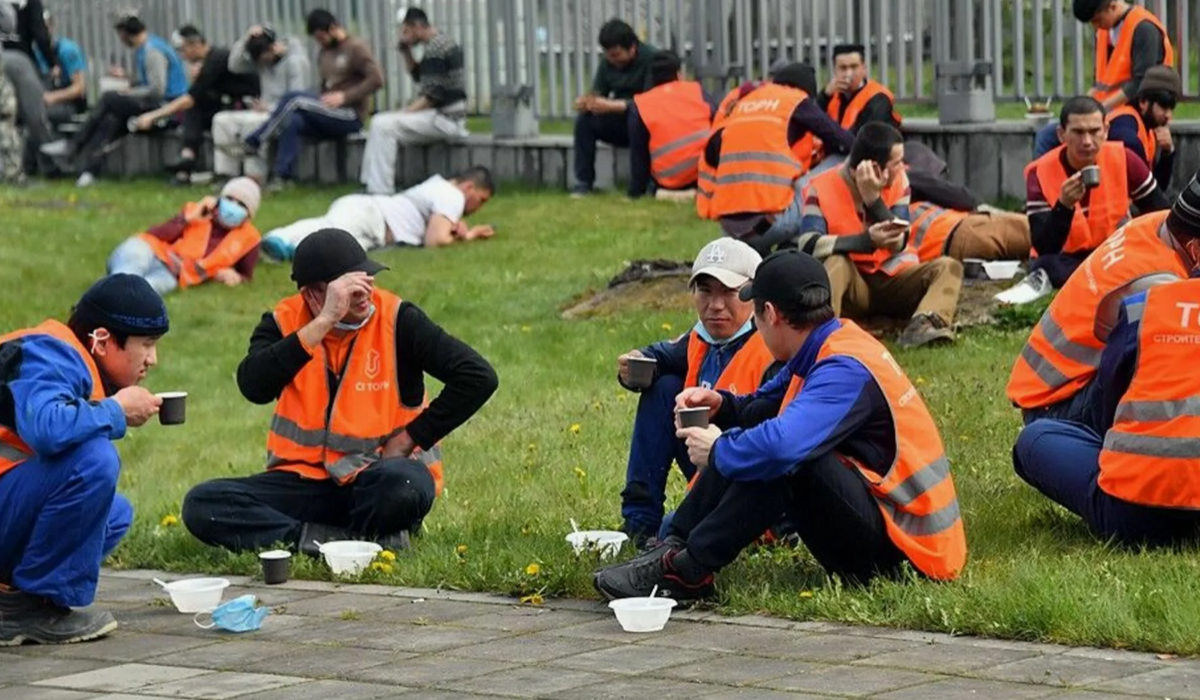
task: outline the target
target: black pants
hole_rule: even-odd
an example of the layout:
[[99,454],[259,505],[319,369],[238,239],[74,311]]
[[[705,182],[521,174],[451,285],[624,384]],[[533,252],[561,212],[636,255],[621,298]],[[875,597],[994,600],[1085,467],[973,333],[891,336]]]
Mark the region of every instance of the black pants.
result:
[[72,146],[83,172],[96,173],[102,162],[105,149],[128,134],[127,121],[131,118],[158,107],[160,103],[159,99],[147,96],[134,96],[111,92],[102,94],[99,102],[72,140]]
[[733,562],[739,553],[785,516],[808,549],[827,572],[852,582],[865,583],[876,575],[894,575],[906,558],[887,535],[883,516],[864,479],[832,454],[801,465],[792,475],[772,481],[731,481],[712,468],[705,468],[678,509],[671,526],[671,534],[686,539],[689,556],[714,572]]
[[330,480],[308,480],[289,472],[270,471],[247,477],[214,480],[197,485],[186,495],[182,509],[182,521],[196,538],[208,544],[236,551],[259,549],[281,543],[298,546],[303,523],[315,523],[345,528],[367,537],[387,536],[417,525],[431,509],[435,498],[435,484],[427,467],[418,461],[403,458],[381,459],[361,473],[349,485],[341,486]]
[[197,159],[202,149],[205,133],[210,130],[214,115],[227,106],[219,99],[205,99],[196,101],[194,105],[184,113],[182,125],[182,148],[191,150]]
[[598,115],[587,113],[578,116],[575,123],[574,135],[575,175],[577,184],[591,187],[595,181],[595,161],[597,140],[619,147],[629,147],[629,134],[627,117],[625,113]]

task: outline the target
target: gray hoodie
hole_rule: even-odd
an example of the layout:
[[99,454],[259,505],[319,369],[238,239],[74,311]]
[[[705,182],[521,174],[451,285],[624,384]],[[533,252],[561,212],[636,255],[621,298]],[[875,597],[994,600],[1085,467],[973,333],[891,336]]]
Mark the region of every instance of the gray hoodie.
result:
[[246,37],[234,43],[230,51],[229,70],[235,73],[250,74],[255,73],[259,74],[261,95],[260,100],[270,108],[274,108],[285,93],[298,91],[313,92],[315,83],[313,72],[303,42],[293,37],[285,37],[288,48],[283,57],[273,65],[265,67],[252,60],[245,50]]

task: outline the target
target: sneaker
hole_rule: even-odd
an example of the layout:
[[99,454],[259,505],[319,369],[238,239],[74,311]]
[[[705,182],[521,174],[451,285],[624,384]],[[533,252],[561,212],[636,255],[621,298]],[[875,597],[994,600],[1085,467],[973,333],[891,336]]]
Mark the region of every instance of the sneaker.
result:
[[44,144],[38,149],[42,154],[52,157],[66,157],[71,155],[72,151],[70,140],[60,139],[49,143]]
[[95,178],[93,174],[86,171],[80,175],[76,181],[76,188],[87,188],[91,186],[95,183]]
[[242,155],[245,157],[258,157],[261,149],[261,143],[248,138],[242,141]]
[[570,191],[569,196],[574,199],[584,198],[592,193],[592,186],[587,184],[580,183],[575,185]]
[[1012,287],[992,297],[1002,303],[1016,305],[1027,303],[1048,295],[1054,290],[1045,269],[1039,268],[1030,273],[1023,280]]
[[940,316],[931,313],[914,316],[911,321],[899,337],[898,344],[901,348],[914,348],[933,343],[939,344],[952,343],[955,339],[955,335],[948,325]]
[[0,590],[0,647],[20,645],[24,643],[49,644],[68,644],[89,641],[108,635],[118,627],[118,623],[109,612],[101,611],[75,610],[57,605],[42,597],[7,588]]
[[624,563],[604,568],[594,574],[594,587],[608,600],[635,597],[646,597],[657,588],[657,596],[672,598],[678,601],[697,600],[709,597],[715,592],[712,573],[708,573],[692,578],[685,577],[674,567],[674,560],[687,551],[676,547],[678,542],[664,541],[660,546]]
[[260,249],[264,256],[271,260],[278,262],[286,262],[291,260],[296,247],[277,236],[266,236],[261,240]]

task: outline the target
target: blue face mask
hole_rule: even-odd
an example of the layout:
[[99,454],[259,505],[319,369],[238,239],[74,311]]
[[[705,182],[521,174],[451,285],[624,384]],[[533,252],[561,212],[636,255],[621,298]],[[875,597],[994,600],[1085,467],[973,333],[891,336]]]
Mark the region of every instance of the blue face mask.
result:
[[248,217],[248,212],[245,207],[229,198],[223,197],[218,202],[216,214],[218,221],[227,228],[236,228],[245,222]]
[[[236,633],[254,631],[260,628],[263,620],[270,610],[266,607],[255,607],[257,600],[254,595],[244,595],[221,605],[210,613],[198,613],[194,618],[195,624],[201,628],[208,629],[216,628]],[[211,623],[206,625],[200,622],[200,616],[210,614],[212,619]]]
[[732,336],[724,340],[720,341],[715,340],[707,331],[702,322],[698,321],[693,328],[701,338],[708,344],[714,346],[722,346],[740,338],[753,330],[753,323],[752,319],[748,319],[739,330],[735,332]]

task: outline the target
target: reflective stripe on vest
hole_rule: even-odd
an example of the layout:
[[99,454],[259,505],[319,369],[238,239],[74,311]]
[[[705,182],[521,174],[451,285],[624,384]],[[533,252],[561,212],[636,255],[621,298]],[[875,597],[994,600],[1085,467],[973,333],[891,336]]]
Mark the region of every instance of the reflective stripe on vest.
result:
[[1147,292],[1144,313],[1138,332],[1137,358],[1131,380],[1117,407],[1113,424],[1106,434],[1100,456],[1098,485],[1108,494],[1125,501],[1152,507],[1200,510],[1200,390],[1200,375],[1191,368],[1200,338],[1200,278],[1154,286]]
[[[1128,222],[1131,204],[1125,145],[1119,142],[1106,142],[1101,145],[1096,164],[1101,172],[1100,184],[1087,194],[1088,209],[1085,216],[1082,200],[1076,204],[1070,230],[1062,249],[1066,253],[1088,252],[1096,249],[1121,226]],[[1066,146],[1059,146],[1026,167],[1025,172],[1027,180],[1031,172],[1035,172],[1047,202],[1058,202],[1067,174],[1061,158]]]
[[[812,178],[808,184],[807,197],[816,197],[822,215],[826,223],[827,234],[835,236],[853,236],[862,234],[867,228],[864,216],[855,201],[854,196],[845,178],[846,166],[841,166],[821,173]],[[884,248],[877,249],[872,253],[852,253],[848,255],[862,274],[881,272],[891,276],[919,263],[911,235],[906,246],[900,251],[894,251]],[[880,195],[884,205],[890,209],[900,201],[909,188],[906,174],[900,172]]]
[[1132,79],[1133,73],[1132,49],[1137,26],[1143,22],[1151,22],[1161,33],[1163,44],[1164,65],[1173,67],[1175,63],[1175,52],[1164,24],[1151,12],[1140,6],[1134,6],[1126,15],[1120,25],[1118,41],[1114,47],[1111,43],[1108,29],[1096,29],[1096,52],[1095,75],[1093,87],[1097,92],[1095,96],[1097,100],[1103,102],[1117,93],[1124,83]]
[[739,100],[722,128],[720,155],[716,170],[712,197],[707,208],[708,218],[713,219],[738,214],[776,215],[793,203],[797,195],[795,184],[802,174],[802,168],[788,147],[788,126],[796,107],[808,97],[804,91],[775,84],[767,84],[752,91]]
[[[883,476],[848,457],[839,455],[843,463],[857,471],[866,482],[884,517],[889,536],[895,544],[920,571],[934,579],[954,579],[966,561],[966,540],[954,484],[936,425],[915,387],[881,344],[851,321],[841,320],[841,327],[830,334],[817,354],[817,364],[833,356],[851,357],[867,369],[886,399],[893,423],[896,443],[895,457]],[[803,391],[803,378],[793,376],[781,406],[780,413]]]
[[[1096,334],[1097,314],[1110,295],[1137,280],[1157,275],[1164,275],[1184,279],[1189,274],[1173,247],[1163,239],[1168,211],[1160,211],[1136,218],[1120,229],[1087,258],[1063,286],[1034,328],[1014,364],[1006,390],[1008,398],[1018,407],[1029,410],[1050,406],[1070,398],[1089,383],[1095,375],[1105,344]],[[1142,311],[1133,306],[1126,311],[1137,316]]]
[[8,462],[19,463],[32,456],[32,451],[0,441],[0,462]]
[[650,89],[633,97],[640,118],[649,134],[650,162],[651,174],[658,185],[665,189],[680,189],[692,185],[697,179],[698,162],[702,158],[706,140],[711,130],[711,109],[704,97],[702,88],[698,82],[676,80]]
[[912,227],[912,246],[916,251],[919,261],[926,262],[934,260],[947,254],[947,248],[951,235],[962,221],[970,215],[966,212],[946,209],[927,202],[913,202],[910,207],[913,218]]

